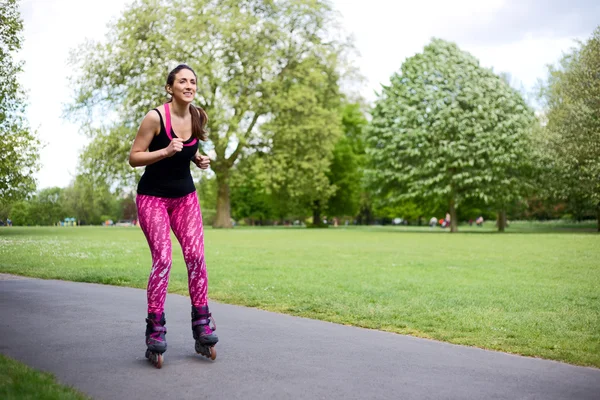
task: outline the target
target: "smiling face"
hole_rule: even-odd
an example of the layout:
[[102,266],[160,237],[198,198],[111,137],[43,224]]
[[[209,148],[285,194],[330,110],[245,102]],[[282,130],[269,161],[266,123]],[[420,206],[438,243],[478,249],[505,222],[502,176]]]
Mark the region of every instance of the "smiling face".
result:
[[172,84],[167,84],[167,90],[172,96],[174,100],[179,102],[190,103],[194,100],[197,88],[196,77],[192,71],[188,69],[182,69],[176,73]]

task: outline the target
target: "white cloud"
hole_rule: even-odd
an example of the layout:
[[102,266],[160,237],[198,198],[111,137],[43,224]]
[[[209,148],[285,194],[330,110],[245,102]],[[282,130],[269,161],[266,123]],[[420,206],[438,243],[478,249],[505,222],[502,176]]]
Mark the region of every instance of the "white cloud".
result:
[[[536,0],[519,1],[495,0],[484,1],[474,0],[462,0],[450,2],[443,0],[432,0],[420,2],[406,1],[371,0],[367,3],[356,0],[337,0],[335,5],[341,11],[345,28],[354,33],[355,43],[362,56],[356,61],[368,82],[363,94],[371,101],[375,98],[374,91],[378,91],[381,84],[387,84],[391,75],[399,70],[403,61],[418,52],[434,37],[450,40],[479,59],[483,66],[493,68],[495,72],[509,72],[515,81],[530,89],[538,79],[546,77],[546,64],[557,62],[561,55],[575,44],[574,39],[584,39],[588,36],[578,36],[582,28],[580,21],[584,21],[590,29],[584,34],[590,36],[593,26],[589,14],[579,7],[577,16],[572,12],[566,13],[561,21],[568,21],[570,25],[561,24],[560,29],[564,36],[558,36],[548,29],[547,22],[543,24],[537,20],[541,11],[535,6]],[[550,18],[552,11],[546,6],[542,12],[549,22],[557,20],[561,15]],[[600,23],[600,6],[589,4],[598,17],[592,20]],[[512,22],[518,22],[518,29],[511,27]],[[557,7],[557,13],[564,13],[563,7]],[[522,28],[525,23],[530,23],[529,29]],[[588,0],[576,0],[581,4]],[[482,36],[486,36],[487,40],[482,40]]]
[[[545,76],[546,64],[553,63],[574,44],[573,38],[584,39],[591,34],[590,21],[600,21],[594,14],[600,12],[600,8],[588,0],[574,0],[576,7],[567,2],[528,0],[518,2],[514,0],[463,0],[450,2],[441,0],[420,1],[370,0],[333,0],[334,6],[341,12],[343,25],[348,33],[352,33],[361,56],[355,61],[367,81],[361,93],[371,102],[382,84],[388,83],[391,74],[398,71],[404,59],[417,53],[434,37],[455,41],[461,48],[470,52],[487,67],[493,67],[495,72],[508,72],[528,90],[538,79]],[[29,115],[31,126],[38,129],[39,135],[48,145],[41,153],[42,171],[37,175],[39,187],[66,186],[74,176],[79,152],[88,140],[77,132],[77,127],[61,117],[63,107],[73,93],[66,80],[71,72],[67,64],[69,51],[88,38],[101,41],[106,33],[106,24],[121,13],[125,6],[123,0],[24,0],[22,4],[25,40],[21,57],[26,62],[24,74],[19,78],[29,91]]]

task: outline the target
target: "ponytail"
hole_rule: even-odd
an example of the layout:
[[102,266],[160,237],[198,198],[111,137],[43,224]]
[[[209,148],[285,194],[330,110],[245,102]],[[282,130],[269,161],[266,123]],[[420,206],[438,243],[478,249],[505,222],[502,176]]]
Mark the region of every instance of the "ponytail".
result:
[[205,128],[208,121],[208,117],[206,113],[202,108],[194,106],[190,102],[189,108],[191,116],[192,122],[192,136],[199,140],[203,141],[207,141],[207,133]]

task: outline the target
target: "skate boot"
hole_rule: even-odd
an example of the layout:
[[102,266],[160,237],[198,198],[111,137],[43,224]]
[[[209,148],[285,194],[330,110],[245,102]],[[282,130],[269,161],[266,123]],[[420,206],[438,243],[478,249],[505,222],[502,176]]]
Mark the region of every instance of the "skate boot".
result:
[[[216,330],[216,326],[214,320],[208,310],[208,306],[204,306],[198,307],[192,306],[192,326],[193,336],[195,340],[195,352],[213,360],[216,358],[216,351],[214,347],[218,341],[218,337],[212,332]],[[212,329],[208,324],[212,321]]]
[[167,330],[165,326],[166,322],[164,312],[159,319],[154,313],[149,313],[146,320],[147,324],[146,331],[146,341],[147,349],[145,355],[154,366],[160,369],[163,363],[163,354],[167,349],[167,343],[165,337]]

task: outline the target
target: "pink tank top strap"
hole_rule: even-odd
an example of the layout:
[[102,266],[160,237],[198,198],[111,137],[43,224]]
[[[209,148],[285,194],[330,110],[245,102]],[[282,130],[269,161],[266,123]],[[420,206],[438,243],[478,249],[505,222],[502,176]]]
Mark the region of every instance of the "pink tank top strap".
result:
[[171,132],[172,131],[171,124],[171,119],[169,103],[165,103],[164,105],[165,113],[165,123],[166,133],[170,140],[174,140],[173,139]]
[[[169,103],[165,103],[164,105],[165,111],[165,126],[167,135],[170,140],[173,140],[172,134],[171,119],[170,108]],[[184,143],[183,145],[187,147],[192,146],[196,144],[197,140],[195,137],[190,143]]]

